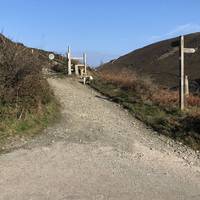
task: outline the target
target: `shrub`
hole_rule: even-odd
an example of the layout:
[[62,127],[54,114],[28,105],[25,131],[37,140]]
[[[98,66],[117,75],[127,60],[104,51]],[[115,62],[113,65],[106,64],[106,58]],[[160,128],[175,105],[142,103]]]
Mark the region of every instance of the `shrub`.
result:
[[[178,91],[174,91],[167,89],[163,89],[162,87],[158,87],[149,76],[140,76],[134,72],[126,68],[125,68],[120,71],[101,70],[99,71],[98,76],[102,78],[103,80],[113,84],[123,89],[124,90],[128,90],[134,92],[135,95],[140,97],[143,101],[151,101],[155,104],[160,106],[164,108],[173,108],[178,106],[179,98],[179,93]],[[196,106],[200,106],[200,98],[199,96],[195,96],[191,94],[191,95],[186,98],[188,106],[192,107]]]
[[32,111],[41,110],[43,105],[49,102],[51,97],[51,91],[46,80],[43,79],[42,74],[43,61],[39,58],[39,54],[33,54],[32,50],[25,47],[25,46],[14,43],[8,39],[1,35],[0,36],[0,92],[1,118],[5,116],[6,112],[2,113],[3,106],[8,107],[13,107],[7,114],[7,116],[13,115],[17,116],[21,113],[31,112]]
[[106,81],[115,85],[119,87],[124,90],[131,91],[138,97],[144,101],[145,101],[151,97],[153,93],[155,93],[158,89],[158,88],[153,82],[150,77],[144,76],[140,76],[135,73],[132,71],[125,68],[119,72],[117,71],[101,70],[98,75],[99,76],[103,79],[102,80]]

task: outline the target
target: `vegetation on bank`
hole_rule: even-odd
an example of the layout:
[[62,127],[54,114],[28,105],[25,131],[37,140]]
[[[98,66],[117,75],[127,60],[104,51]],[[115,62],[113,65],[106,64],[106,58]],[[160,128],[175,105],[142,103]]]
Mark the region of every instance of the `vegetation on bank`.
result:
[[[0,147],[8,140],[6,139],[12,138],[16,136],[30,137],[34,136],[39,133],[51,123],[53,123],[59,116],[59,106],[58,102],[54,99],[51,100],[51,101],[44,105],[42,109],[39,111],[34,110],[36,111],[27,112],[23,117],[24,118],[19,118],[17,115],[13,116],[12,114],[9,116],[1,118],[0,123]],[[16,108],[5,106],[0,106],[0,112],[2,112],[13,113],[13,109],[17,109],[15,111],[18,109]]]
[[34,134],[39,130],[44,127],[57,116],[59,107],[56,101],[52,91],[47,82],[43,77],[42,72],[42,68],[47,64],[43,57],[41,60],[40,54],[20,44],[17,44],[6,38],[2,35],[0,35],[0,143],[4,142],[7,138],[16,134]]
[[184,112],[180,112],[178,105],[178,91],[173,91],[167,90],[155,85],[149,77],[143,77],[139,76],[131,71],[124,69],[119,75],[116,71],[104,70],[100,70],[94,74],[95,78],[91,85],[91,86],[110,98],[112,100],[122,105],[132,113],[135,117],[144,122],[149,126],[150,126],[160,134],[164,134],[185,144],[190,146],[195,149],[200,149],[200,98],[192,95],[187,98],[187,105],[188,109]]

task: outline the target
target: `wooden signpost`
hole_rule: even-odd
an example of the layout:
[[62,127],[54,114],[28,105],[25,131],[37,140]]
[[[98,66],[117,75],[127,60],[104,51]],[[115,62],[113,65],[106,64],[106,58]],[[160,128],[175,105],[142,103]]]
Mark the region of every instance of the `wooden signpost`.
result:
[[83,57],[72,57],[71,52],[71,50],[69,46],[68,49],[67,55],[68,65],[68,75],[71,75],[72,73],[72,64],[71,60],[73,59],[74,60],[82,60],[83,64],[79,64],[75,65],[75,74],[78,75],[79,75],[79,69],[77,68],[82,67],[84,67],[84,74],[87,74],[87,60],[86,60],[87,58],[85,53],[84,52]]
[[184,110],[185,106],[185,82],[184,61],[184,54],[187,53],[191,54],[195,53],[196,50],[193,48],[185,48],[184,41],[184,36],[180,36],[180,43],[179,41],[175,41],[172,45],[173,46],[180,45],[180,53],[179,51],[180,59],[180,83],[179,94],[180,92],[179,97],[179,105],[181,110]]

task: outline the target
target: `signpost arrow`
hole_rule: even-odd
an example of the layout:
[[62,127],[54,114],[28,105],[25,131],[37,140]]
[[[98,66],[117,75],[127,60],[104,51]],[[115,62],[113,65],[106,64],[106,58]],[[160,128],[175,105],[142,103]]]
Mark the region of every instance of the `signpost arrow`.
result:
[[84,58],[80,57],[72,57],[72,59],[77,60],[82,60]]
[[194,53],[196,52],[196,49],[192,48],[184,48],[184,53],[192,54],[191,53],[193,54]]
[[184,83],[185,77],[185,75],[184,70],[185,72],[184,65],[184,55],[185,53],[190,54],[192,54],[196,52],[198,50],[194,48],[185,48],[184,45],[184,36],[181,36],[180,39],[180,59],[181,57],[180,64],[180,106],[181,110],[184,110],[185,104],[184,106],[185,102],[185,89],[186,85]]

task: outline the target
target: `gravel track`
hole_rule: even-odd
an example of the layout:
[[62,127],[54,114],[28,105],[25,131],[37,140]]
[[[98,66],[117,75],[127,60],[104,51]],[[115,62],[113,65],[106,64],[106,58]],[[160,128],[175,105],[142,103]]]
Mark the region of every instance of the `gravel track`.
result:
[[9,153],[0,155],[0,200],[93,200],[145,200],[149,199],[160,200],[186,200],[200,200],[200,169],[199,154],[188,148],[156,133],[131,116],[127,111],[90,88],[81,84],[75,79],[67,79],[49,78],[49,82],[62,105],[62,118],[59,123],[45,130],[44,133],[26,142],[19,148]]

